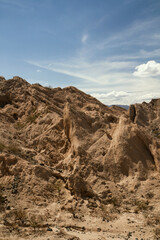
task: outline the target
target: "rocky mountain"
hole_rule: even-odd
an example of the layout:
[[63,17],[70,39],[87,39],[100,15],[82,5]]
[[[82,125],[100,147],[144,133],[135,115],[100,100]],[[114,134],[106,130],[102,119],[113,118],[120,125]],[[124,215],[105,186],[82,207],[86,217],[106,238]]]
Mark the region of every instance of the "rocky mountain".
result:
[[78,239],[156,239],[160,239],[160,207],[159,203],[160,195],[160,99],[154,99],[148,104],[146,103],[131,105],[128,111],[118,106],[107,107],[96,99],[73,87],[59,88],[49,88],[36,84],[30,84],[20,77],[7,80],[0,76],[0,217],[0,239]]

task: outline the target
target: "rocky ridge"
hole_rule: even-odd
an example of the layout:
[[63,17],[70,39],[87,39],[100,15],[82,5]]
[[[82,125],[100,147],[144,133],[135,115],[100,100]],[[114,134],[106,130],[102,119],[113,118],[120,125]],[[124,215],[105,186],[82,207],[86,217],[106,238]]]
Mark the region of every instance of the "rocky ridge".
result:
[[[131,105],[128,111],[118,106],[107,107],[96,99],[73,87],[61,88],[46,88],[38,84],[30,84],[20,77],[15,77],[9,81],[0,76],[0,199],[1,217],[0,228],[3,239],[14,239],[17,235],[19,239],[29,239],[34,236],[34,239],[46,239],[45,235],[50,239],[103,239],[128,239],[132,236],[139,238],[147,235],[149,239],[157,239],[160,235],[159,227],[160,223],[159,213],[160,209],[159,203],[160,197],[160,180],[159,176],[160,168],[160,99],[154,99],[148,104],[146,103]],[[130,222],[125,222],[131,218]]]

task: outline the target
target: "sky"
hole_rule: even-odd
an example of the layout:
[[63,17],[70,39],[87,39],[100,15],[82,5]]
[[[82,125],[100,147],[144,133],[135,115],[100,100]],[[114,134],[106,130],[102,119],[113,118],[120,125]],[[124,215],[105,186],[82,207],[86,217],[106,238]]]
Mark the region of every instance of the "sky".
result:
[[160,0],[51,0],[0,0],[0,74],[8,80],[14,76],[19,76],[31,83],[39,83],[44,86],[59,87],[74,86],[83,91],[95,97],[107,105],[118,104],[128,105],[134,103],[149,102],[152,98],[156,98],[160,97]]

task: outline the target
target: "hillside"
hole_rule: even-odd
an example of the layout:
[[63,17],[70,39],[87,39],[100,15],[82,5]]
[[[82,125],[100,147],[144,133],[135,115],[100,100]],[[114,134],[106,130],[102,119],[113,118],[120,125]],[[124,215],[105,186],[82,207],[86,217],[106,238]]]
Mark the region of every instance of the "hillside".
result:
[[73,87],[59,88],[49,88],[36,84],[30,84],[20,77],[6,80],[1,76],[0,81],[0,210],[0,239],[66,239],[70,240],[87,239],[142,239],[160,239],[160,174],[160,99],[154,99],[148,104],[146,103],[131,105],[128,111],[118,106],[107,107],[96,99]]

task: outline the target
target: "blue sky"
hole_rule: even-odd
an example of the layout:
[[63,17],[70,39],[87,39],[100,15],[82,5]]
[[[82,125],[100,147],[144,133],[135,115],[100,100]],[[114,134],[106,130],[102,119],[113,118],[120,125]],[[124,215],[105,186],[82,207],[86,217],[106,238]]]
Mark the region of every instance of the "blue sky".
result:
[[43,85],[55,87],[60,86],[61,88],[72,85],[94,96],[106,104],[128,104],[145,101],[149,101],[153,98],[160,97],[160,0],[43,0],[0,0],[0,75],[2,75],[7,79],[17,75],[22,77],[31,83],[37,82]]

